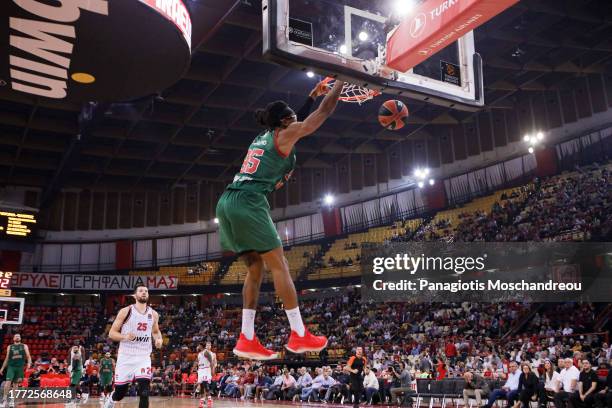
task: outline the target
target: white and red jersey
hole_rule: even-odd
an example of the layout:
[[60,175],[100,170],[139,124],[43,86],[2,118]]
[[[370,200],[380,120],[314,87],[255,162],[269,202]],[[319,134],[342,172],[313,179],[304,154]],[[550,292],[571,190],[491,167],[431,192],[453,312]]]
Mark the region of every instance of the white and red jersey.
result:
[[211,361],[208,360],[205,355],[206,351],[203,351],[198,354],[198,369],[209,369],[209,371],[212,367],[212,363],[210,362],[215,360],[215,355],[216,354],[211,351],[209,351]]
[[139,312],[134,305],[131,305],[126,318],[121,327],[121,334],[126,334],[133,333],[137,337],[132,341],[122,340],[119,345],[118,355],[127,355],[131,356],[150,355],[152,351],[152,328],[154,321],[154,312],[152,308],[148,306],[144,313]]

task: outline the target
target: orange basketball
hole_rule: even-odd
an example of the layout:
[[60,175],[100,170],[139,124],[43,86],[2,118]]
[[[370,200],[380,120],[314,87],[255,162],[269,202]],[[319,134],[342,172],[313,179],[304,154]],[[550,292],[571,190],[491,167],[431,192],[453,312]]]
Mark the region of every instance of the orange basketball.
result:
[[380,106],[378,117],[380,124],[385,128],[389,130],[397,130],[402,128],[405,124],[405,120],[409,114],[407,106],[402,102],[398,100],[387,100]]

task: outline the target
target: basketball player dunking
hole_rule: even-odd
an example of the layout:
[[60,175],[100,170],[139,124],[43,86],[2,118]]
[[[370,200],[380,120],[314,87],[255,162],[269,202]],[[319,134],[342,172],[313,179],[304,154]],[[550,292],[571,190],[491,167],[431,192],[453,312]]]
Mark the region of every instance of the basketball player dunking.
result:
[[208,408],[212,406],[212,398],[210,394],[210,385],[212,381],[212,377],[215,375],[216,365],[217,365],[216,354],[212,350],[212,346],[211,342],[207,342],[205,346],[206,347],[198,346],[198,354],[197,358],[198,370],[197,372],[198,376],[198,387],[200,394],[201,392],[200,407],[204,406],[204,401],[207,401]]
[[149,392],[152,373],[151,363],[152,341],[154,341],[156,348],[162,348],[162,336],[159,327],[159,314],[148,305],[149,296],[147,287],[143,285],[136,285],[134,292],[135,304],[121,309],[111,327],[109,334],[110,339],[119,343],[115,375],[115,387],[109,398],[105,401],[104,408],[113,408],[117,401],[121,401],[126,395],[132,381],[136,380],[139,399],[139,408],[149,408]]

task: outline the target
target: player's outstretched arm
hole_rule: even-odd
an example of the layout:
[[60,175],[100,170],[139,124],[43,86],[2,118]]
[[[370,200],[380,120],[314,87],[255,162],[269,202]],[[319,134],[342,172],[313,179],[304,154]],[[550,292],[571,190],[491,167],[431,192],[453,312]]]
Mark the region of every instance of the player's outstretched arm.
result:
[[136,337],[134,333],[131,333],[124,335],[120,333],[121,327],[127,316],[129,308],[127,307],[121,309],[117,315],[113,323],[109,332],[109,338],[116,342],[127,340],[131,341]]
[[300,139],[315,132],[334,111],[337,105],[340,94],[344,85],[344,82],[337,80],[330,92],[328,92],[317,109],[313,112],[302,122],[294,122],[285,129],[279,132],[279,141],[283,151],[290,151],[295,143]]
[[159,327],[159,315],[158,313],[154,311],[154,320],[152,330],[152,336],[155,342],[155,347],[159,349],[161,349],[161,348],[163,344],[163,339],[161,331]]

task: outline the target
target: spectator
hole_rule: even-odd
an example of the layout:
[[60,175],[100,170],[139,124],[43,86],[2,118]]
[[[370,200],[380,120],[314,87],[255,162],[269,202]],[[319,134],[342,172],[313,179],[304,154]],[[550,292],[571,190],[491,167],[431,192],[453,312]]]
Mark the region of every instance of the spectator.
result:
[[522,408],[530,408],[530,401],[536,401],[538,396],[538,391],[539,381],[538,377],[531,369],[531,365],[525,362],[521,364],[521,373],[519,379],[518,391],[519,395],[518,401],[514,404],[514,408],[519,408],[522,403]]
[[555,369],[554,364],[549,360],[544,361],[544,374],[543,372],[544,382],[543,386],[540,390],[540,394],[539,398],[540,408],[546,408],[549,402],[553,400],[555,395],[559,391],[560,383],[560,375]]
[[465,384],[463,392],[464,407],[472,406],[469,403],[469,397],[475,397],[476,401],[476,406],[480,408],[482,404],[482,396],[484,392],[485,386],[485,382],[483,378],[470,372],[467,372],[464,374]]
[[32,388],[36,388],[40,387],[40,382],[41,370],[39,366],[35,366],[35,368],[28,378],[28,387]]
[[256,386],[254,395],[254,399],[256,402],[258,398],[263,401],[263,397],[264,393],[269,389],[273,382],[271,378],[263,372],[263,369],[258,369],[258,374],[257,378],[255,382],[255,386]]
[[288,392],[288,399],[295,401],[299,398],[301,393],[303,389],[311,386],[313,381],[311,376],[305,366],[297,370],[300,375],[296,383],[296,386]]
[[445,348],[445,355],[450,364],[453,365],[455,364],[455,360],[457,356],[457,350],[454,342],[453,339],[449,339],[446,343]]
[[577,368],[573,365],[573,358],[567,358],[565,359],[559,360],[559,366],[563,365],[564,368],[560,371],[559,380],[561,385],[559,391],[555,394],[554,403],[556,408],[565,408],[565,403],[569,401],[571,395],[575,392],[580,373]]
[[373,395],[379,392],[379,382],[376,376],[374,371],[367,365],[364,372],[364,387],[365,393],[366,403],[370,405],[372,404]]
[[246,399],[249,395],[251,390],[255,388],[254,381],[255,383],[255,373],[249,368],[245,374],[239,379],[238,384],[238,389],[241,401]]
[[342,405],[344,401],[347,397],[348,399],[350,384],[350,378],[349,374],[344,371],[343,367],[340,363],[334,371],[333,370],[332,376],[335,380],[335,384],[328,388],[324,398],[324,403],[330,402],[335,400],[338,395],[340,396]]
[[597,402],[597,406],[602,407],[612,408],[612,359],[609,363],[609,367],[608,372],[603,389],[596,394],[595,399]]
[[306,402],[310,401],[311,396],[315,402],[319,400],[319,395],[322,391],[326,391],[335,384],[335,380],[329,375],[329,372],[326,368],[321,370],[321,373],[312,381],[312,385],[303,389],[302,391],[301,400]]
[[491,408],[497,399],[506,397],[509,406],[512,406],[518,394],[518,390],[520,374],[518,370],[518,366],[515,361],[510,362],[508,367],[509,371],[507,379],[504,385],[501,389],[496,389],[492,391],[487,403],[484,408]]
[[281,391],[282,399],[286,400],[289,399],[288,396],[296,387],[296,382],[295,378],[291,375],[287,369],[283,370]]
[[391,366],[391,372],[399,383],[399,387],[392,387],[390,391],[391,397],[391,403],[396,403],[397,401],[400,405],[408,401],[412,401],[412,397],[409,396],[413,392],[411,386],[412,379],[409,370],[404,362],[400,362],[398,366]]
[[275,378],[273,383],[270,387],[265,397],[266,400],[271,400],[280,398],[282,395],[282,389],[284,377],[284,373],[280,372]]
[[598,383],[598,377],[596,372],[592,368],[589,360],[584,359],[582,362],[582,371],[579,376],[577,391],[570,396],[570,405],[574,408],[593,408],[595,400],[595,396]]

